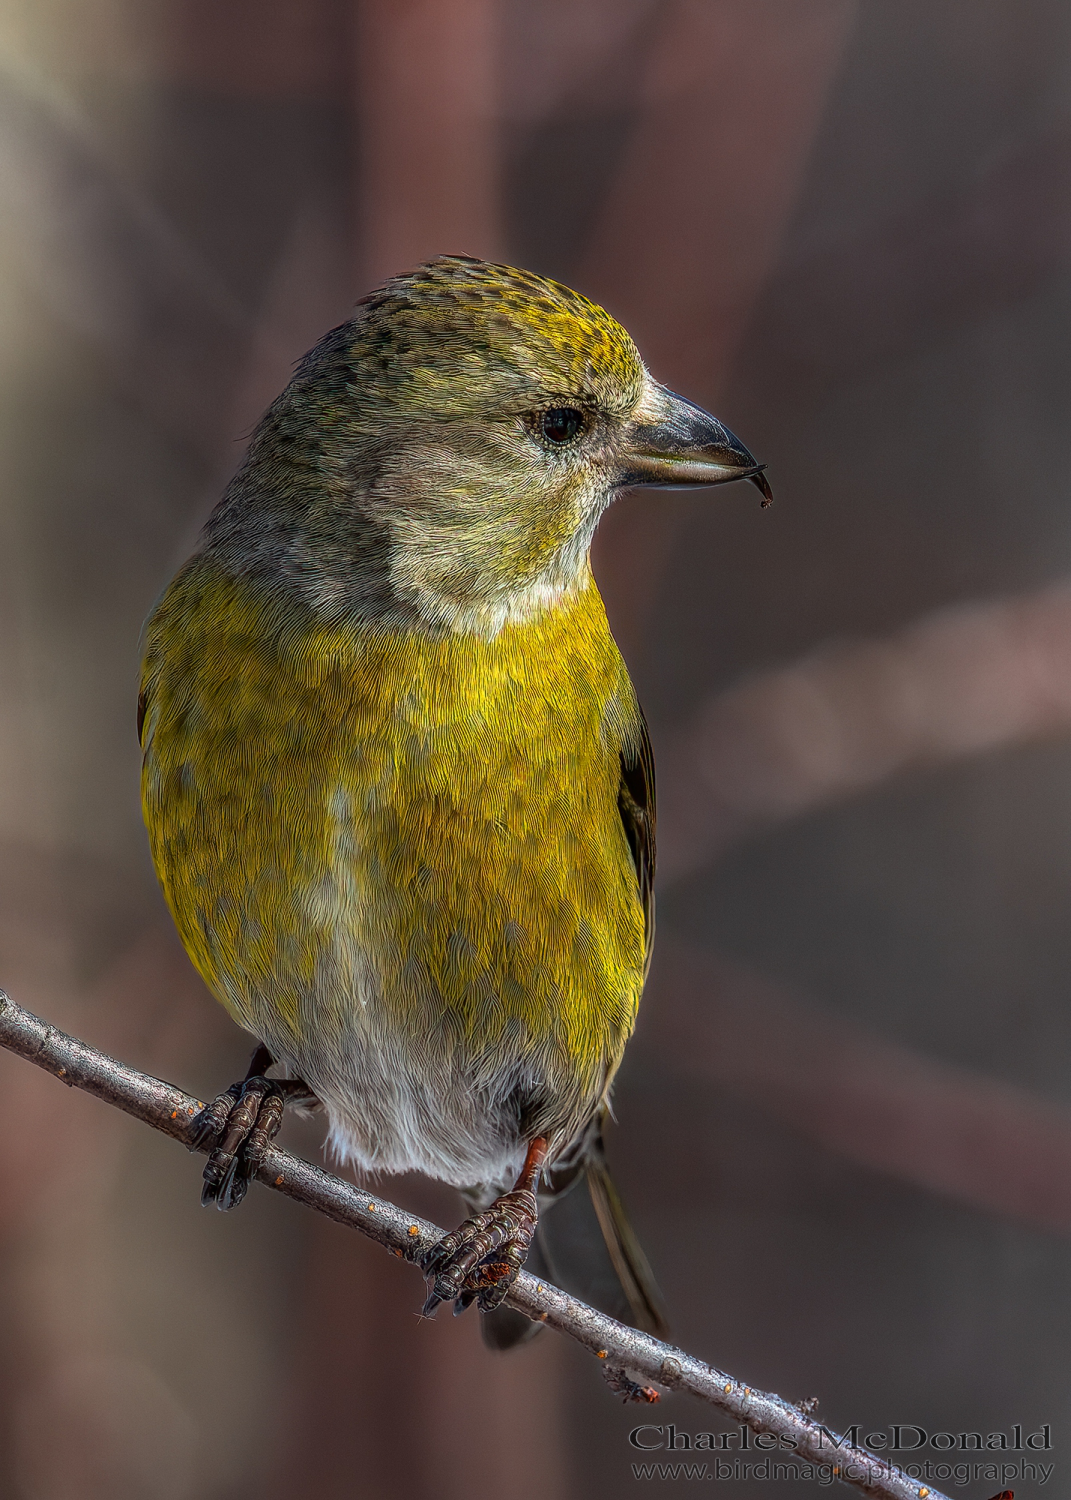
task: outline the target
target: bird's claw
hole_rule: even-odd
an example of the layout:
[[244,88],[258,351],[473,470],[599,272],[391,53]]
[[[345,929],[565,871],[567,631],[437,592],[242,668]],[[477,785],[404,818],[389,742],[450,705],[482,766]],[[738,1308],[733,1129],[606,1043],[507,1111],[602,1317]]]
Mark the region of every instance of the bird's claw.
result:
[[203,1107],[190,1122],[188,1138],[190,1151],[198,1150],[209,1141],[220,1134],[229,1119],[231,1112],[240,1097],[243,1085],[235,1082],[226,1092],[220,1094],[209,1104]]
[[243,1199],[262,1162],[266,1150],[280,1128],[286,1103],[284,1091],[274,1082],[261,1076],[254,1076],[232,1086],[204,1108],[192,1123],[191,1140],[195,1147],[215,1137],[217,1142],[204,1169],[201,1201],[204,1206],[213,1204],[223,1212],[236,1207]]
[[504,1299],[525,1262],[535,1230],[538,1211],[534,1192],[520,1187],[496,1200],[489,1209],[473,1216],[441,1240],[423,1257],[422,1268],[432,1286],[421,1313],[430,1318],[441,1303],[453,1301],[455,1317],[475,1301],[483,1313],[493,1311]]

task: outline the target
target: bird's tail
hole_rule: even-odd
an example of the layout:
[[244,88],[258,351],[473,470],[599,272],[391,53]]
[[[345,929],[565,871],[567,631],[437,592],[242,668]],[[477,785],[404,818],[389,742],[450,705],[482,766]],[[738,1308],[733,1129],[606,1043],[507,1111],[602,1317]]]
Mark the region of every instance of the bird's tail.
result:
[[[586,1148],[582,1165],[567,1186],[550,1198],[540,1197],[541,1214],[537,1232],[525,1267],[622,1322],[664,1339],[668,1334],[663,1300],[645,1255],[630,1224],[608,1168],[600,1134],[596,1134]],[[485,1343],[495,1349],[507,1349],[532,1337],[542,1326],[510,1308],[502,1307],[479,1319]]]

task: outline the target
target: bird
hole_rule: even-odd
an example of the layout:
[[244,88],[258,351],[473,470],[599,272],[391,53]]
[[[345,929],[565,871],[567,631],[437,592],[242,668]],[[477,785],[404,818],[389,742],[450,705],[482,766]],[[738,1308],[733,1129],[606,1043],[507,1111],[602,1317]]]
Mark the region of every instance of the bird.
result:
[[426,1314],[478,1305],[486,1342],[505,1349],[539,1328],[503,1302],[525,1262],[634,1326],[663,1335],[665,1306],[609,1174],[603,1140],[613,1080],[635,1021],[654,939],[655,793],[651,738],[590,567],[592,534],[615,495],[632,486],[701,487],[747,478],[772,499],[764,468],[720,421],[654,379],[625,328],[588,297],[532,272],[451,254],[386,280],[304,356],[253,432],[243,462],[145,626],[139,707],[143,808],[155,870],[186,950],[210,990],[257,1043],[247,1076],[207,1104],[196,1121],[198,1142],[210,1147],[201,1200],[226,1210],[240,1203],[289,1104],[326,1113],[328,1150],[366,1176],[415,1170],[460,1189],[469,1216],[425,1256]]

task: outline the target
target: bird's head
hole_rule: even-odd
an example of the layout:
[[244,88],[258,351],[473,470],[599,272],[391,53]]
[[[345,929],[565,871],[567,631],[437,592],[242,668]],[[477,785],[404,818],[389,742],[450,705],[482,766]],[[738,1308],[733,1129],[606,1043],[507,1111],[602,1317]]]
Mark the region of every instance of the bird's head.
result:
[[244,467],[208,526],[208,542],[250,568],[269,566],[295,578],[318,607],[387,623],[487,634],[548,607],[587,576],[589,546],[598,520],[618,490],[634,485],[697,486],[750,477],[768,501],[770,492],[760,465],[719,421],[657,383],[648,373],[630,336],[607,312],[566,287],[527,272],[460,257],[443,257],[387,282],[312,350],[257,429]]

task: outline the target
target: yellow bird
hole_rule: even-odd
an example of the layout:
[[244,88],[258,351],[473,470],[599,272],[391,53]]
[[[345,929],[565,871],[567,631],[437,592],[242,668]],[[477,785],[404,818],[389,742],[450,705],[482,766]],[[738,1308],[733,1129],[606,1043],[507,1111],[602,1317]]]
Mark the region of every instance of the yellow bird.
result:
[[695,486],[748,477],[770,498],[762,468],[721,423],[651,378],[628,334],[602,309],[564,286],[518,269],[447,256],[386,282],[311,351],[256,429],[245,461],[147,624],[140,706],[144,811],[157,873],[186,948],[212,992],[259,1042],[248,1076],[205,1110],[200,1125],[217,1144],[205,1170],[204,1202],[239,1203],[290,1097],[324,1107],[332,1152],[367,1174],[417,1170],[461,1188],[473,1215],[427,1257],[428,1313],[443,1301],[481,1306],[487,1341],[505,1347],[536,1326],[499,1304],[532,1246],[539,1211],[584,1178],[571,1210],[593,1227],[555,1247],[549,1219],[533,1253],[541,1270],[643,1328],[663,1330],[658,1294],[607,1174],[600,1133],[613,1079],[635,1020],[653,939],[654,779],[645,723],[589,566],[591,536],[615,493],[630,485]]

